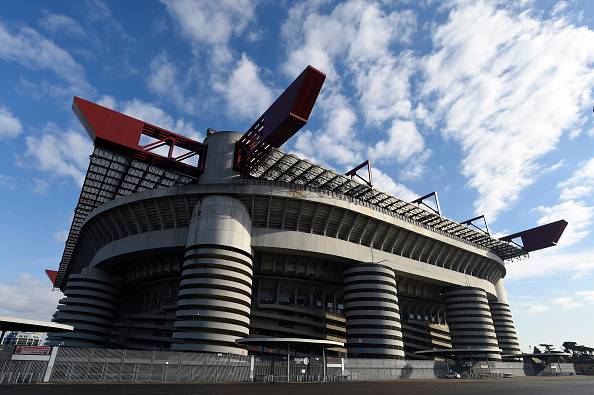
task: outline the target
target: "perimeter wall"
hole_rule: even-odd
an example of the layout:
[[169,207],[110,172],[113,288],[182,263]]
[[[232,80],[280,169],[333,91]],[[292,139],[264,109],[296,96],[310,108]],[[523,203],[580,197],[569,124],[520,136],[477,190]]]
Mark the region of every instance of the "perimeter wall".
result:
[[[537,375],[575,375],[573,364],[549,364],[543,369],[521,362],[484,361],[475,363],[472,369],[441,361],[399,360],[364,358],[327,358],[325,373],[321,358],[314,356],[308,358],[291,356],[289,365],[285,356],[268,356],[185,352],[63,347],[54,347],[49,360],[14,360],[13,346],[5,346],[0,352],[0,384],[25,383],[128,382],[208,383],[271,382],[286,382],[289,367],[289,381],[324,381],[324,372],[327,381],[393,381],[403,379],[424,379],[443,378],[451,371],[472,371],[472,377],[491,377]],[[469,377],[469,373],[463,373],[462,377]]]

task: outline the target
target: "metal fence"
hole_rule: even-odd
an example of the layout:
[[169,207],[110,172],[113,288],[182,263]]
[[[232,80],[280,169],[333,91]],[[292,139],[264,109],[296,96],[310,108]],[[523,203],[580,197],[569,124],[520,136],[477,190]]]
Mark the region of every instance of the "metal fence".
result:
[[232,383],[250,381],[251,357],[240,356],[229,354],[217,354],[157,351],[143,351],[116,349],[93,349],[61,347],[58,353],[49,382],[61,383],[68,382],[165,382],[170,383],[185,382],[208,383]]
[[490,361],[480,361],[473,364],[467,371],[465,377],[475,378],[494,377],[526,376],[532,375],[533,370],[531,364],[522,362]]
[[41,382],[46,371],[47,361],[31,360],[12,360],[12,356],[14,351],[15,345],[3,345],[0,349],[0,384],[32,383]]
[[345,380],[343,359],[330,357],[326,358],[326,367],[324,367],[323,358],[315,355],[296,357],[291,357],[288,362],[286,356],[267,356],[254,356],[254,366],[253,381],[262,382],[313,382],[336,381]]
[[544,376],[572,375],[576,374],[574,366],[572,363],[551,363],[543,366],[542,370],[535,372],[535,375]]
[[52,358],[48,360],[19,360],[13,358],[14,346],[6,346],[0,350],[0,383],[32,383],[46,381],[57,383],[96,382],[116,382],[137,383],[148,382],[181,383],[233,383],[254,381],[263,382],[289,382],[358,381],[393,381],[403,379],[423,379],[442,378],[453,372],[461,373],[463,377],[498,377],[532,375],[575,375],[573,364],[558,363],[545,365],[519,362],[505,362],[499,361],[477,362],[471,365],[457,365],[453,362],[351,358],[327,358],[325,364],[321,356],[292,356],[288,361],[286,356],[262,355],[242,356],[223,354],[112,349],[60,347],[52,352]]
[[356,358],[345,359],[345,375],[348,380],[367,381],[392,381],[402,379],[427,379],[445,377],[450,371],[449,365],[445,362],[440,361],[404,360],[370,359]]

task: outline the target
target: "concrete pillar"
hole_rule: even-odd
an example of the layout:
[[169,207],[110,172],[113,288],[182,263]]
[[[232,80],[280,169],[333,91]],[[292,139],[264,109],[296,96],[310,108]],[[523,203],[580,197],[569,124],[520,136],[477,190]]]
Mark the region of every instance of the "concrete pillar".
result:
[[248,211],[240,201],[230,196],[214,195],[204,197],[195,208],[189,225],[185,256],[182,268],[173,337],[172,350],[178,350],[240,354],[246,356],[247,352],[236,344],[236,339],[249,336],[252,284],[251,220]]
[[235,143],[242,135],[242,133],[226,131],[222,131],[209,134],[204,141],[207,146],[207,152],[204,172],[200,177],[199,184],[225,183],[232,182],[234,178],[239,177],[239,173],[233,170],[233,162]]
[[347,351],[350,356],[404,359],[404,354],[395,273],[390,267],[374,263],[365,263],[347,267],[343,272],[344,286],[344,303],[346,322]]
[[449,328],[452,341],[452,347],[456,349],[464,348],[487,349],[480,357],[496,360],[501,360],[501,352],[499,348],[487,297],[486,292],[482,289],[474,287],[457,287],[445,291],[446,317]]
[[71,274],[64,289],[65,298],[61,299],[56,312],[53,317],[53,321],[64,324],[73,325],[74,332],[56,333],[48,335],[48,344],[53,345],[60,345],[82,347],[93,347],[102,346],[109,342],[108,336],[118,304],[119,291],[117,282],[112,273],[102,269],[90,268],[84,268],[80,274]]
[[507,297],[502,278],[496,283],[497,301],[491,301],[489,304],[499,346],[502,350],[502,355],[520,354],[521,350],[508,302]]

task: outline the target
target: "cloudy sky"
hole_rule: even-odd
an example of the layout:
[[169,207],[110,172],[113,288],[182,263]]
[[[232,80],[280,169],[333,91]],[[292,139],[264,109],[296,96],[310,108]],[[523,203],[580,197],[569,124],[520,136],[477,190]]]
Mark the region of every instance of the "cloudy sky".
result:
[[594,10],[590,1],[449,2],[423,1],[243,1],[95,1],[13,2],[0,13],[0,314],[49,319],[61,294],[52,291],[42,269],[57,268],[92,146],[70,109],[73,94],[81,96],[171,130],[201,139],[207,127],[244,131],[301,70],[310,63],[328,75],[310,123],[284,148],[343,172],[367,158],[373,161],[375,186],[407,199],[438,190],[444,215],[459,221],[484,213],[494,234],[502,235],[563,218],[570,223],[558,247],[531,255],[530,260],[508,264],[507,287],[523,350],[534,344],[573,340],[594,346],[594,238],[590,230],[594,220]]

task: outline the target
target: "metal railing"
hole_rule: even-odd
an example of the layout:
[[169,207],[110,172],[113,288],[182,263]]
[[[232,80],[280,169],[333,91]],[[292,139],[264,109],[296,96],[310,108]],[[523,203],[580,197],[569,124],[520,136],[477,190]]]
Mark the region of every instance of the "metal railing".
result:
[[313,355],[308,358],[292,356],[288,362],[286,356],[276,355],[262,355],[242,356],[227,354],[112,349],[59,347],[53,365],[47,361],[33,360],[11,360],[13,347],[6,347],[0,351],[0,384],[27,383],[43,382],[45,374],[52,383],[111,383],[115,382],[130,383],[204,383],[275,382],[324,382],[347,381],[394,381],[402,379],[426,379],[443,378],[455,371],[467,378],[502,377],[532,375],[575,374],[572,364],[549,364],[540,371],[535,370],[532,364],[497,361],[479,362],[466,366],[444,361],[400,360],[357,358],[327,358],[325,370],[322,357]]
[[182,382],[223,383],[244,382],[250,380],[250,358],[246,356],[239,356],[231,354],[216,354],[158,351],[145,351],[114,349],[93,349],[61,347],[58,353],[49,382],[160,382],[173,383]]
[[12,357],[15,347],[14,345],[5,345],[0,350],[0,384],[36,383],[37,382],[41,382],[47,366],[47,361],[29,360],[12,360]]

